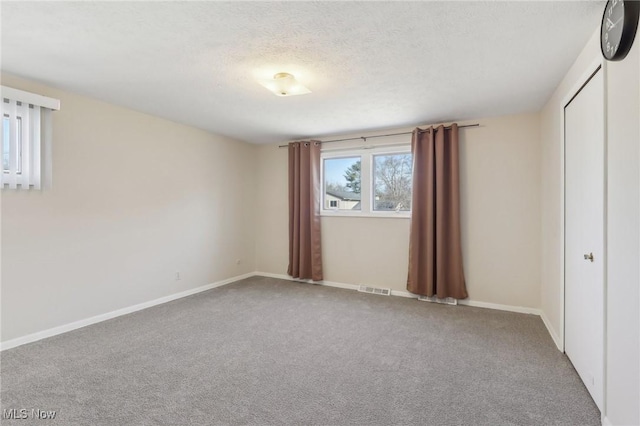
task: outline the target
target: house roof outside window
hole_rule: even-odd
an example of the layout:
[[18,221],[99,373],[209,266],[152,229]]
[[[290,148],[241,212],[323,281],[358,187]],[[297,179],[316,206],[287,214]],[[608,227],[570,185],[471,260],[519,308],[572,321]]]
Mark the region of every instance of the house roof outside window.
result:
[[347,191],[339,191],[327,189],[326,192],[327,194],[335,197],[341,199],[339,200],[348,201],[360,201],[361,199],[361,194]]

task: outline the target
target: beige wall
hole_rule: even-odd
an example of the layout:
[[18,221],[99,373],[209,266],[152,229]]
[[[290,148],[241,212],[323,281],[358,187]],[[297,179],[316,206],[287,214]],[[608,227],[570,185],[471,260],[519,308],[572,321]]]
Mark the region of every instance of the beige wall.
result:
[[[640,43],[636,42],[631,53],[623,62],[605,62],[607,126],[607,177],[607,232],[606,325],[605,406],[604,415],[609,423],[615,425],[640,424],[640,324],[637,320],[640,316],[640,272],[638,268],[640,253],[640,66]],[[599,45],[599,28],[594,34],[541,113],[542,169],[542,271],[541,308],[548,325],[561,346],[563,341],[562,318],[563,285],[562,278],[562,223],[563,219],[562,200],[563,177],[562,172],[562,140],[561,115],[565,104],[592,70],[595,62],[602,61]]]
[[[539,307],[540,267],[540,182],[539,115],[529,114],[476,120],[483,125],[478,128],[461,129],[461,170],[463,254],[470,298],[475,301],[533,308]],[[389,287],[395,290],[406,290],[409,218],[322,217],[322,234],[325,280],[334,282]],[[258,271],[285,275],[288,261],[287,224],[287,150],[274,145],[259,147],[257,174],[259,215],[257,220],[256,259]],[[410,141],[408,136],[391,140],[376,140],[382,144]]]
[[[2,191],[2,341],[8,340],[253,271],[255,267],[254,220],[255,147],[189,127],[29,82],[4,74],[1,84],[61,99],[62,110],[54,114],[53,159],[53,188],[42,192]],[[182,280],[174,281],[175,271],[180,271]]]

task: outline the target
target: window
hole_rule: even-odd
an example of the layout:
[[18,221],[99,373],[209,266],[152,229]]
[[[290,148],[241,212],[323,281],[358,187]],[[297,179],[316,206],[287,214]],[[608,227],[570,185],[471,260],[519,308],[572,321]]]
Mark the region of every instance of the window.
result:
[[23,151],[22,144],[22,119],[18,116],[15,123],[17,135],[16,148],[12,156],[10,146],[10,129],[11,123],[9,115],[3,115],[3,173],[9,173],[11,161],[12,157],[14,157],[16,162],[17,174],[22,174],[22,155]]
[[9,170],[10,157],[11,157],[9,145],[9,126],[10,122],[8,116],[3,116],[3,148],[2,153],[3,151],[3,172],[8,172]]
[[1,86],[1,108],[2,119],[0,123],[0,131],[2,150],[2,173],[0,173],[0,188],[21,189],[40,189],[43,176],[47,176],[50,171],[49,163],[50,159],[49,151],[51,138],[51,126],[50,111],[59,109],[59,101],[32,93]]
[[329,151],[322,153],[322,214],[327,215],[356,216],[372,216],[409,217],[411,208],[412,186],[412,157],[409,147],[404,145],[400,148],[396,146],[333,152]]
[[352,156],[348,157],[328,158],[323,160],[324,192],[323,190],[324,209],[343,210],[357,211],[361,210],[361,156]]
[[410,153],[395,154],[373,155],[373,211],[410,211],[412,194],[412,156]]

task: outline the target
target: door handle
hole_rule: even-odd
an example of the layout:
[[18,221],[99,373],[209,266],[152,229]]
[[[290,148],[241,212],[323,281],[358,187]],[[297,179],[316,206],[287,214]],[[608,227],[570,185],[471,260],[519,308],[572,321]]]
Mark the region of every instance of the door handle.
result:
[[584,258],[585,260],[589,260],[590,262],[594,262],[594,258],[593,253],[588,253],[590,254],[584,254]]

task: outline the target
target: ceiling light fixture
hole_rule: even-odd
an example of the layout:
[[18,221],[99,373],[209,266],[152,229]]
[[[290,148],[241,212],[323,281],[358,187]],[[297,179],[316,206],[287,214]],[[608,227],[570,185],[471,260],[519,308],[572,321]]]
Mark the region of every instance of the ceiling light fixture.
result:
[[278,96],[289,96],[307,94],[312,92],[296,80],[292,74],[282,72],[274,74],[273,79],[261,80],[260,83],[262,85],[273,93]]

